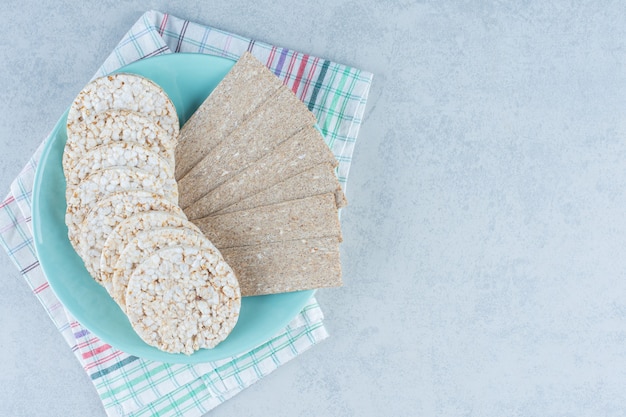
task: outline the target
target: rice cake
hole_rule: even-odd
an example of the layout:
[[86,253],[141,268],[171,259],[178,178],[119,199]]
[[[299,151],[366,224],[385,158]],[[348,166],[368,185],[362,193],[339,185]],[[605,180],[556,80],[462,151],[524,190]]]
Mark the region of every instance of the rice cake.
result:
[[90,150],[99,146],[118,141],[137,143],[164,157],[173,167],[175,162],[174,151],[177,142],[177,138],[168,133],[151,118],[138,112],[123,110],[106,110],[94,115],[91,123],[73,122],[67,125],[67,140],[64,151],[63,160],[63,172],[67,175],[80,159]]
[[265,103],[236,129],[229,136],[213,149],[179,181],[180,199],[180,205],[184,209],[224,182],[231,178],[251,164],[273,150],[281,143],[305,127],[312,127],[315,122],[315,117],[293,93],[293,92],[282,85],[278,93]]
[[274,74],[248,52],[245,52],[224,78],[185,124],[180,133],[180,140],[176,149],[176,178],[180,179],[185,175],[212,149],[216,146],[260,105],[278,90],[282,83]]
[[125,142],[116,142],[97,147],[90,150],[85,155],[67,175],[66,180],[68,187],[78,184],[90,174],[95,171],[107,168],[122,166],[141,169],[154,175],[160,180],[178,187],[173,179],[173,168],[163,157],[147,148],[137,144]]
[[239,285],[233,271],[219,254],[199,248],[181,247],[170,247],[156,252],[136,268],[129,281],[126,295],[127,313],[132,327],[146,343],[167,352],[190,354],[201,348],[213,348],[228,336],[237,322],[241,305],[241,295]]
[[80,228],[80,232],[75,237],[77,250],[84,262],[87,269],[94,279],[99,282],[101,278],[99,272],[102,249],[108,236],[121,221],[137,213],[149,211],[164,211],[184,217],[182,210],[174,203],[157,194],[144,191],[133,191],[116,193],[105,199],[99,201],[86,217]]
[[133,272],[138,265],[155,252],[161,249],[172,246],[198,247],[214,252],[218,251],[208,239],[196,228],[191,223],[191,227],[186,227],[146,229],[139,232],[135,231],[130,236],[114,265],[111,285],[112,291],[110,296],[119,304],[123,311],[126,311],[126,301],[125,297],[128,281]]
[[117,73],[98,78],[90,82],[78,95],[70,107],[67,119],[68,126],[78,123],[91,123],[96,114],[106,110],[128,110],[141,113],[151,118],[170,135],[176,138],[179,132],[179,122],[175,106],[162,88],[150,80],[134,74]]
[[342,285],[339,240],[335,237],[278,242],[269,244],[232,248],[220,249],[221,254],[237,275],[240,284],[242,297],[272,294],[329,287],[338,287]]
[[320,164],[309,169],[297,175],[287,179],[241,201],[217,212],[213,215],[235,212],[283,202],[305,198],[311,196],[329,193],[334,193],[336,205],[339,209],[347,205],[347,201],[335,174],[333,166],[328,164]]
[[284,180],[317,165],[324,163],[336,166],[337,162],[320,132],[315,127],[306,127],[282,143],[272,152],[253,163],[244,170],[208,193],[185,209],[185,213],[190,220],[208,216],[245,198],[251,196]]
[[69,235],[76,235],[85,216],[97,202],[110,194],[123,191],[144,190],[160,195],[176,204],[178,198],[176,182],[172,179],[166,181],[162,178],[158,178],[149,172],[137,168],[121,167],[113,167],[95,171],[75,186],[67,187],[66,192],[67,209],[65,217]]
[[100,258],[100,283],[111,293],[114,291],[113,282],[114,267],[121,253],[129,240],[139,233],[148,230],[171,227],[184,227],[200,231],[195,225],[187,220],[184,215],[176,214],[171,212],[147,211],[130,216],[118,224],[108,236],[103,246]]
[[193,221],[214,245],[219,249],[275,242],[280,241],[334,236],[340,240],[341,232],[334,195],[330,193],[324,195],[311,197],[258,208],[198,219]]

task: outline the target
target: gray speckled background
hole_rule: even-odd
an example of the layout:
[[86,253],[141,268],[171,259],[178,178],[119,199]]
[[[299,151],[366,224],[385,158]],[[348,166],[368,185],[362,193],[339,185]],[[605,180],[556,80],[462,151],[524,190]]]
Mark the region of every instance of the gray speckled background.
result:
[[[130,1],[119,7],[113,0],[91,5],[65,1],[3,2],[0,58],[0,190],[4,190],[77,93],[140,14],[152,8],[369,70],[375,76],[351,171],[347,194],[351,205],[343,211],[345,288],[318,291],[331,338],[215,410],[212,416],[575,416],[626,415],[626,118],[626,5],[622,2],[520,2],[383,2],[367,0],[340,3],[324,0],[320,6],[301,5],[297,8],[268,1]],[[0,285],[0,416],[105,416],[98,397],[66,345],[3,252]]]

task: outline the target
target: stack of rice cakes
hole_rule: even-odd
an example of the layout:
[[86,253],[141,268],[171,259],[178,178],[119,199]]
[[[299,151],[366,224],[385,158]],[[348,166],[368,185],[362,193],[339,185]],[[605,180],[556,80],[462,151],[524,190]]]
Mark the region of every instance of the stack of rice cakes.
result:
[[175,151],[179,134],[179,123],[174,105],[160,87],[144,78],[128,74],[116,74],[94,80],[81,91],[69,110],[67,125],[68,137],[63,158],[63,168],[66,179],[66,221],[70,241],[96,281],[103,285],[128,316],[135,331],[146,343],[168,352],[190,354],[201,348],[212,348],[225,339],[237,322],[241,301],[239,285],[233,271],[216,248],[186,216],[178,204],[178,188],[175,179]]
[[339,252],[341,233],[337,211],[347,203],[335,174],[337,162],[321,134],[315,127],[316,118],[279,79],[249,53],[245,53],[217,87],[182,128],[179,142],[175,150],[176,165],[175,176],[178,181],[180,204],[188,218],[212,241],[238,275],[242,297],[337,286],[342,285]]

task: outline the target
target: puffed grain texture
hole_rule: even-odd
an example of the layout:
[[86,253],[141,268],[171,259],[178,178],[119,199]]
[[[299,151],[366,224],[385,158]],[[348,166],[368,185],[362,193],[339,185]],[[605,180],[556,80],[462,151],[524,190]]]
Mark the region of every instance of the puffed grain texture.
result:
[[340,184],[335,174],[333,166],[329,164],[320,164],[309,169],[297,175],[287,179],[215,213],[216,215],[251,209],[258,207],[275,204],[283,202],[305,198],[311,196],[329,193],[334,193],[337,207],[340,208],[347,205],[346,199]]
[[67,119],[67,124],[82,123],[90,123],[97,113],[107,110],[128,110],[138,112],[149,116],[171,136],[177,137],[179,133],[179,122],[175,107],[171,100],[160,86],[150,80],[134,74],[117,73],[101,77],[92,81],[83,88],[70,107]]
[[158,178],[164,181],[168,181],[172,185],[176,184],[173,180],[173,168],[166,159],[151,150],[140,145],[128,142],[116,142],[96,147],[87,152],[70,172],[66,176],[66,183],[70,186],[78,184],[93,172],[103,169],[113,167],[125,167],[138,168],[149,172]]
[[126,311],[126,292],[128,282],[135,268],[142,262],[158,250],[172,246],[198,247],[210,251],[217,251],[210,241],[192,224],[187,222],[179,227],[154,228],[146,229],[129,234],[128,240],[114,265],[111,283],[112,291],[110,296],[119,304],[123,311]]
[[168,133],[151,118],[141,113],[125,110],[113,110],[109,109],[96,114],[88,123],[75,121],[67,124],[67,139],[62,160],[64,172],[66,176],[76,164],[89,150],[102,145],[121,141],[139,144],[164,157],[173,167],[175,162],[174,155],[174,150],[177,142],[177,138]]
[[100,260],[100,280],[103,286],[108,290],[111,295],[114,290],[113,279],[114,267],[128,241],[143,231],[169,227],[185,227],[198,230],[197,227],[190,222],[178,211],[175,213],[167,211],[149,211],[136,214],[129,217],[120,222],[109,235],[106,240],[102,249]]
[[337,162],[320,132],[315,128],[311,126],[301,130],[280,144],[272,151],[250,165],[238,174],[211,191],[183,210],[190,220],[206,217],[276,184],[286,179],[296,175],[316,165],[324,163],[336,166]]
[[120,222],[137,213],[152,211],[165,211],[181,216],[185,216],[181,209],[175,204],[157,194],[144,191],[132,191],[116,193],[98,203],[86,217],[77,236],[78,240],[76,245],[77,251],[83,260],[87,269],[94,279],[99,282],[101,278],[99,270],[102,250],[108,236]]
[[137,168],[119,167],[114,167],[93,172],[76,186],[67,187],[66,192],[67,207],[66,212],[66,224],[68,228],[68,235],[75,235],[87,214],[96,204],[100,200],[116,192],[139,190],[148,191],[163,196],[174,203],[178,199],[176,182],[172,179],[165,183],[162,178],[158,178],[146,171]]
[[183,353],[189,355],[202,348],[213,348],[228,336],[237,322],[241,305],[241,295],[239,285],[233,271],[220,255],[199,248],[177,247],[169,247],[155,253],[137,267],[129,281],[126,297],[128,317],[135,331],[148,344],[170,353]]

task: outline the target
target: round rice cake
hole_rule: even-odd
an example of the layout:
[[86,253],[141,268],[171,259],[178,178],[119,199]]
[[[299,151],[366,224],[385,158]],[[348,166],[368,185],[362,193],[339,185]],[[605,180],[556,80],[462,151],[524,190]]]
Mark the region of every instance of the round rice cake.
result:
[[115,290],[113,283],[114,268],[122,251],[129,241],[141,232],[155,229],[173,227],[173,228],[184,227],[188,229],[199,231],[199,229],[192,223],[186,220],[186,217],[168,212],[149,211],[136,214],[120,222],[108,236],[103,247],[100,259],[100,282],[112,296]]
[[88,271],[96,281],[100,283],[100,262],[102,250],[107,238],[117,225],[134,214],[151,211],[165,211],[184,218],[184,213],[176,204],[157,194],[144,191],[126,191],[113,194],[105,199],[99,201],[93,209],[87,215],[80,228],[80,232],[75,236],[74,246],[83,260]]
[[175,107],[173,103],[162,88],[146,78],[133,74],[117,73],[95,79],[85,86],[78,95],[70,107],[67,119],[68,126],[78,123],[91,123],[96,114],[110,109],[135,111],[150,117],[170,135],[178,138],[179,128],[179,121]]
[[178,202],[178,194],[177,183],[173,178],[163,177],[156,177],[153,173],[139,168],[124,166],[116,166],[102,169],[92,172],[78,184],[66,189],[66,201],[68,206],[90,206],[105,195],[121,191],[139,190],[144,189],[148,191],[156,192],[173,202]]
[[[121,252],[113,269],[112,286],[113,291],[111,295],[124,311],[126,311],[126,302],[125,297],[128,281],[136,267],[145,259],[157,251],[164,248],[174,246],[184,246],[204,248],[208,251],[218,252],[217,248],[195,227],[191,228],[186,226],[175,228],[165,228],[145,230],[134,234],[128,241],[124,248]],[[192,225],[194,223],[186,222]]]
[[239,284],[232,270],[219,253],[200,248],[179,246],[162,249],[153,254],[136,268],[130,278],[126,294],[127,314],[133,328],[146,343],[167,352],[190,354],[201,348],[212,348],[225,339],[234,327],[238,319],[241,303]]
[[151,118],[137,111],[119,110],[108,110],[95,114],[90,123],[78,122],[67,123],[67,137],[62,162],[64,172],[66,176],[82,157],[90,150],[99,146],[121,141],[139,144],[164,157],[174,167],[174,152],[177,142],[177,137],[169,134]]
[[66,198],[67,206],[65,219],[68,230],[68,235],[72,236],[79,232],[80,227],[86,215],[95,205],[98,201],[113,193],[125,191],[143,190],[158,194],[175,203],[178,201],[177,185],[175,179],[163,177],[159,179],[149,172],[138,168],[124,167],[111,167],[93,172],[78,184],[66,188]]
[[141,169],[150,173],[155,176],[158,180],[171,185],[172,187],[176,184],[174,179],[173,168],[168,161],[153,151],[138,144],[123,142],[116,142],[97,147],[90,150],[81,158],[73,169],[66,175],[66,182],[68,187],[73,186],[78,184],[93,172],[112,167],[118,167],[122,166]]

